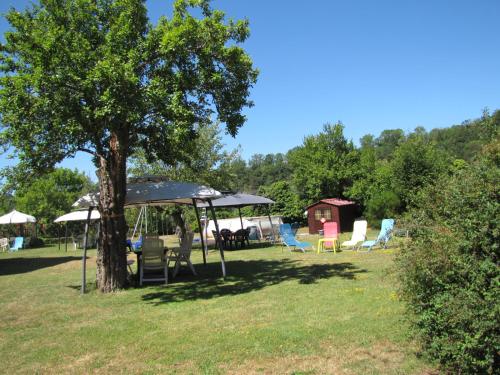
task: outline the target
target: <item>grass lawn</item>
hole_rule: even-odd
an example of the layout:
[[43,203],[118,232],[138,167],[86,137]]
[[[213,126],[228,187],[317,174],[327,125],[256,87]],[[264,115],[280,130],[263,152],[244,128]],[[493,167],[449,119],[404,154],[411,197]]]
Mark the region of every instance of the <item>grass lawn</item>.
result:
[[[194,251],[192,258],[200,276],[194,277],[185,269],[168,285],[149,285],[106,295],[93,290],[80,297],[81,252],[59,251],[55,247],[0,254],[0,354],[3,373],[98,373],[261,374],[407,374],[433,371],[431,367],[417,356],[403,319],[403,306],[396,298],[396,285],[391,269],[395,249],[379,250],[364,254],[348,251],[337,253],[290,253],[279,246],[226,252],[228,277],[222,281],[218,253],[210,251],[207,267],[201,265],[201,251]],[[89,252],[88,279],[95,280],[95,250]]]

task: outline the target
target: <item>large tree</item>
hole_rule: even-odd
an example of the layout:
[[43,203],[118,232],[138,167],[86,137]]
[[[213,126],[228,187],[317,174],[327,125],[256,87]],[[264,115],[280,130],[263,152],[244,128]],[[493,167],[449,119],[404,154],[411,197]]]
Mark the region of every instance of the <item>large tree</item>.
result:
[[344,192],[351,184],[352,169],[357,158],[354,145],[346,139],[343,133],[344,126],[340,122],[335,124],[324,124],[323,131],[318,134],[305,137],[302,145],[289,151],[287,155],[293,174],[293,181],[301,197],[307,204],[326,197],[344,197]]
[[248,21],[225,21],[224,12],[211,9],[208,0],[176,0],[171,18],[162,17],[155,26],[149,23],[144,0],[40,0],[39,4],[22,11],[12,10],[6,16],[12,28],[5,36],[6,41],[1,47],[0,109],[2,126],[1,143],[15,148],[21,166],[36,172],[47,170],[56,163],[81,151],[90,153],[98,171],[101,226],[97,264],[97,282],[100,290],[106,292],[122,287],[126,281],[126,259],[125,250],[126,228],[124,209],[126,190],[126,165],[128,156],[141,147],[149,160],[160,159],[166,163],[174,163],[189,156],[199,129],[215,120],[225,123],[229,134],[235,135],[245,121],[242,109],[250,105],[249,90],[256,80],[257,74],[248,55],[237,45],[249,37]]

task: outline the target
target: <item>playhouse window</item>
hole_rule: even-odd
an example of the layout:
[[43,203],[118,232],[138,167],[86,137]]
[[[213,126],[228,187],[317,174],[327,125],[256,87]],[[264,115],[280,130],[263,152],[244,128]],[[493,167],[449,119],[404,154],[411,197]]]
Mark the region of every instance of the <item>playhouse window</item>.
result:
[[326,220],[331,220],[331,210],[329,209],[316,209],[315,212],[315,220],[319,221],[323,218]]

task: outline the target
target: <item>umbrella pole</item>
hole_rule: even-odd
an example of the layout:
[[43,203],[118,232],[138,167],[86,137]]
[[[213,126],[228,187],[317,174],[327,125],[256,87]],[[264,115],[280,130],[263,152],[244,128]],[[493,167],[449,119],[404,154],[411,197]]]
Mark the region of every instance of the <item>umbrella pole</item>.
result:
[[67,252],[67,221],[65,224],[65,252]]
[[86,280],[86,262],[87,252],[88,234],[90,221],[91,217],[92,207],[89,207],[88,214],[85,226],[85,232],[83,248],[82,266],[82,279],[81,294],[85,294]]
[[208,203],[212,214],[216,230],[216,234],[218,239],[219,239],[219,248],[221,259],[221,264],[222,268],[223,278],[225,278],[226,274],[225,264],[224,255],[223,244],[221,240],[220,241],[221,237],[214,208],[211,199],[208,199]]
[[59,252],[61,250],[60,237],[60,225],[58,225],[58,248]]
[[203,236],[203,230],[201,226],[201,223],[198,211],[196,204],[196,200],[193,198],[192,200],[193,204],[199,229],[200,236],[202,248],[203,257],[203,261],[204,265],[206,265],[206,261],[205,246],[205,242]]

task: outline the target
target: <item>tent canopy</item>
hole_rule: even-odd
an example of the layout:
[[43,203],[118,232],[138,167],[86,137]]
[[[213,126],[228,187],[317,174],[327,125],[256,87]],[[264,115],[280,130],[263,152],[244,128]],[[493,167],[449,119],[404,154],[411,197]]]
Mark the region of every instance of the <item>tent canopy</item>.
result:
[[[61,216],[54,220],[55,223],[71,221],[83,221],[87,220],[88,215],[88,211],[86,210],[81,210],[79,211],[74,211]],[[91,213],[91,220],[96,220],[100,218],[100,215],[98,211],[94,210]]]
[[[217,199],[212,200],[212,205],[215,207],[242,207],[254,205],[270,204],[274,204],[274,201],[265,197],[260,196],[241,193],[236,193],[238,194],[229,195],[221,197]],[[201,208],[208,207],[208,204],[204,202],[201,202],[196,205]]]
[[11,212],[0,217],[0,224],[15,224],[34,223],[36,222],[36,218],[34,216],[28,215],[18,211],[14,210],[11,211]]
[[[209,187],[192,183],[169,181],[147,181],[141,182],[136,182],[127,184],[127,193],[125,201],[125,206],[163,205],[168,204],[193,204],[192,199],[202,200],[213,199],[223,196],[220,192]],[[94,207],[98,206],[98,194],[87,194],[76,201],[73,205],[73,207],[83,208]]]

